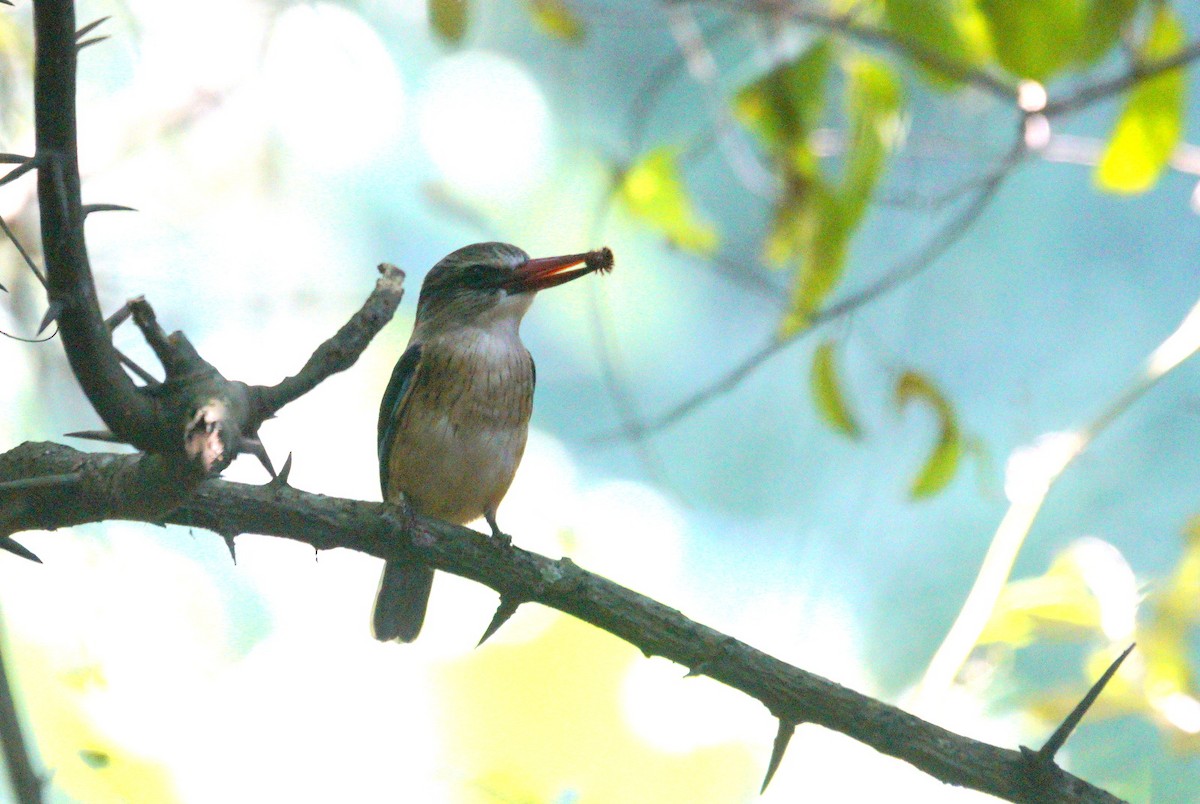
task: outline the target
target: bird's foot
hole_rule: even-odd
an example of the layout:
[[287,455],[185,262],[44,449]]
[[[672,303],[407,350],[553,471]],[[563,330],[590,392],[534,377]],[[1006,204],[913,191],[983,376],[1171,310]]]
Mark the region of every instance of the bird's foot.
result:
[[399,493],[394,499],[384,501],[383,507],[384,517],[393,523],[405,533],[411,533],[416,523],[416,514],[403,493]]
[[512,536],[501,531],[496,521],[495,515],[491,513],[486,513],[485,518],[492,530],[491,537],[499,542],[503,547],[507,548],[512,546]]

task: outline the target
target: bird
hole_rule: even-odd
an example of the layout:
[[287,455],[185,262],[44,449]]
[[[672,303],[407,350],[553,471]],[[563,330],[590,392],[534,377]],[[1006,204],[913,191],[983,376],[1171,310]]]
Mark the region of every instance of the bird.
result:
[[[534,259],[517,246],[496,241],[464,246],[435,263],[422,282],[414,326],[409,342],[393,370],[380,405],[377,438],[381,490],[385,500],[415,513],[462,525],[484,517],[494,538],[509,540],[497,523],[497,509],[510,486],[525,448],[536,380],[535,362],[519,336],[519,326],[538,292],[595,272],[610,272],[614,257],[607,247],[590,252]],[[376,597],[372,621],[373,635],[381,641],[413,642],[423,625],[434,574],[433,568],[416,561],[389,559],[385,564]]]

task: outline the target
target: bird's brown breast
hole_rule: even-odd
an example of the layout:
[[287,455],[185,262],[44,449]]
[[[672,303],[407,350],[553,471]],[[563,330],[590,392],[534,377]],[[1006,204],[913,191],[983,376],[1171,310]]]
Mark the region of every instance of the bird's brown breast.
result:
[[516,334],[474,330],[422,343],[421,361],[401,410],[398,431],[389,454],[389,499],[402,491],[411,505],[421,513],[463,524],[495,510],[510,485],[524,450],[532,407],[534,363]]

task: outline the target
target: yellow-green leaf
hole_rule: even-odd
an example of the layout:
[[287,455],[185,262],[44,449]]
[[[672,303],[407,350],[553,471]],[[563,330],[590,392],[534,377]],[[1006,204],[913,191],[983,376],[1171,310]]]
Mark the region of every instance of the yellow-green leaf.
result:
[[734,98],[734,110],[739,119],[760,137],[766,146],[786,159],[786,153],[795,146],[806,146],[808,137],[819,122],[825,106],[825,86],[832,54],[832,44],[823,38],[795,59],[776,68],[740,90]]
[[671,243],[684,250],[708,255],[717,247],[718,236],[712,225],[701,219],[695,209],[679,174],[677,147],[663,146],[649,152],[625,172],[618,188],[618,196],[630,213],[666,236]]
[[[967,68],[979,65],[990,54],[990,42],[986,33],[986,25],[974,3],[969,0],[885,0],[884,10],[887,26],[898,35],[901,41],[910,42],[939,55],[952,64]],[[921,73],[935,88],[952,89],[961,86],[963,80],[951,71],[933,68],[917,63]]]
[[781,322],[779,337],[786,340],[809,326],[813,312],[817,312],[840,280],[844,271],[851,229],[844,203],[837,193],[817,178],[807,186],[806,199],[789,203],[786,199],[780,208],[785,217],[781,220],[778,214],[768,245],[768,256],[774,248],[777,257],[789,246],[802,260],[795,272],[788,311]]
[[[1182,136],[1186,79],[1183,69],[1173,69],[1140,83],[1131,90],[1113,133],[1098,164],[1095,176],[1098,185],[1113,192],[1134,194],[1146,191],[1155,184]],[[1164,4],[1159,7],[1141,55],[1144,60],[1156,60],[1173,56],[1183,45],[1187,36],[1183,26],[1171,7]]]
[[430,23],[433,30],[442,40],[452,44],[457,44],[462,40],[466,32],[468,23],[468,0],[428,0],[427,12]]
[[890,151],[898,144],[902,131],[901,111],[903,100],[902,84],[894,71],[886,62],[868,57],[859,57],[850,61],[845,69],[848,77],[847,99],[851,130],[842,188],[843,206],[846,219],[843,224],[850,229],[856,227],[875,189]]
[[581,21],[564,0],[529,0],[529,9],[532,18],[537,27],[549,36],[575,44],[583,41],[585,37],[585,30]]
[[1141,5],[1141,0],[1090,0],[1087,7],[1077,59],[1080,65],[1089,65],[1101,59],[1116,45],[1123,30]]
[[856,419],[846,399],[839,376],[835,355],[836,344],[832,341],[825,341],[818,346],[814,354],[810,380],[814,403],[820,418],[835,431],[851,438],[857,438],[862,434]]
[[986,18],[996,57],[1004,68],[1018,77],[1044,81],[1075,61],[1083,34],[1085,15],[1084,0],[978,0],[979,9]]
[[929,379],[909,370],[901,376],[896,386],[896,403],[902,409],[913,401],[921,401],[933,410],[938,420],[939,432],[935,445],[920,471],[910,485],[910,496],[915,499],[931,496],[945,488],[956,474],[963,451],[963,440],[951,405]]
[[[798,259],[788,312],[781,323],[780,338],[789,338],[809,325],[813,313],[821,309],[844,275],[851,236],[859,225],[885,166],[887,157],[900,135],[902,94],[901,83],[887,63],[859,56],[846,62],[849,135],[842,179],[836,186],[822,176],[815,155],[805,145],[793,148],[791,164],[785,169],[786,184],[766,241],[766,258],[776,264],[788,264]],[[797,162],[797,156],[805,156],[811,161]]]
[[111,762],[111,758],[109,754],[103,751],[90,749],[81,749],[79,752],[80,759],[91,768],[96,769],[103,769],[108,767]]

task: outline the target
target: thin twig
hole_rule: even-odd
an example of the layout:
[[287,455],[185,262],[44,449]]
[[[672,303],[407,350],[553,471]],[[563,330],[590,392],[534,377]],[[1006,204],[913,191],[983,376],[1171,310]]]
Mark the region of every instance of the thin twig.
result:
[[1049,102],[1041,112],[1048,117],[1064,116],[1079,111],[1097,102],[1105,100],[1130,88],[1165,72],[1188,65],[1200,57],[1200,40],[1189,44],[1172,56],[1153,61],[1135,63],[1125,72],[1113,78],[1083,87],[1065,98]]
[[47,281],[44,274],[32,259],[27,251],[2,216],[0,216],[0,228],[15,247],[25,263],[34,274],[44,288],[47,288]]
[[[850,314],[894,290],[927,269],[964,236],[990,203],[1015,165],[1023,158],[1024,152],[1019,142],[1000,165],[986,180],[973,200],[918,252],[867,287],[813,314],[810,318],[810,326],[785,339],[773,338],[720,378],[654,418],[633,429],[640,438],[669,428],[712,400],[732,390],[747,376],[771,358],[811,332],[818,326]],[[625,435],[625,431],[598,435],[595,440],[610,441]]]

